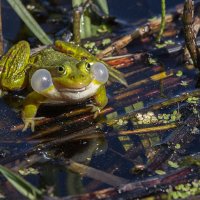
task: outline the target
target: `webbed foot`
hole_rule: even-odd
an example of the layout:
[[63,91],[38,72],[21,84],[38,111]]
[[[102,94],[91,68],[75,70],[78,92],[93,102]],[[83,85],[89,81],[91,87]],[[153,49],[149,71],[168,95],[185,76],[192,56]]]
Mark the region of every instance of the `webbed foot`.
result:
[[23,119],[24,125],[24,129],[23,127],[22,132],[26,131],[30,126],[32,132],[36,131],[35,130],[35,121],[43,119],[45,117],[34,117],[32,118],[25,118]]
[[94,114],[94,119],[97,118],[97,117],[99,114],[101,110],[101,107],[91,104],[88,104],[87,107],[91,107],[91,112],[95,113]]
[[30,126],[31,127],[31,131],[34,132],[35,128],[35,123],[34,118],[25,118],[27,119],[23,119],[24,125],[24,129],[23,127],[22,132],[26,131],[29,127]]

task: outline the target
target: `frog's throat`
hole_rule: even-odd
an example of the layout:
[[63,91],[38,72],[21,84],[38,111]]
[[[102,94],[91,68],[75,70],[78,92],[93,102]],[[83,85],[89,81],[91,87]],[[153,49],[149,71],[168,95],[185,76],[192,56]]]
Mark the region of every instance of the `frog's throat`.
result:
[[68,91],[67,87],[65,90],[61,91],[56,89],[54,85],[52,85],[48,88],[39,93],[46,97],[52,100],[61,101],[71,101],[71,100],[75,101],[79,101],[86,100],[86,99],[91,97],[94,96],[101,85],[98,81],[94,80],[89,84],[89,85],[83,88],[80,89],[83,89],[78,91],[77,89],[73,90],[69,89]]

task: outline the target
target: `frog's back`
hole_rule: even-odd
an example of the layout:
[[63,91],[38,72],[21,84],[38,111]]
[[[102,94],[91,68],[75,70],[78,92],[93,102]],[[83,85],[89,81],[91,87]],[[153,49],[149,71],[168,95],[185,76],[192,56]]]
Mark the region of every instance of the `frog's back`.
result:
[[74,58],[70,57],[65,54],[55,50],[52,48],[46,48],[37,53],[32,55],[30,58],[30,64],[32,64],[37,68],[46,68],[54,66],[58,66],[58,65],[63,63],[66,62],[77,62]]

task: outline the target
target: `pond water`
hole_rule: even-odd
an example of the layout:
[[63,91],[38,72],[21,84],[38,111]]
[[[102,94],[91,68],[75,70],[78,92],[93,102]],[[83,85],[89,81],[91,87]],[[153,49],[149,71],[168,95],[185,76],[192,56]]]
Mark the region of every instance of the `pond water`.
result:
[[[124,73],[129,86],[128,88],[118,83],[107,84],[107,94],[109,98],[109,103],[101,116],[95,120],[89,112],[82,111],[85,106],[81,105],[67,107],[63,106],[45,106],[40,109],[38,115],[46,117],[33,134],[30,130],[22,132],[23,126],[19,110],[20,103],[23,98],[20,92],[14,95],[6,95],[0,102],[1,111],[0,122],[1,132],[0,149],[1,163],[16,170],[21,165],[26,168],[33,167],[36,173],[25,176],[26,179],[39,188],[45,189],[59,197],[96,191],[123,183],[141,180],[146,177],[156,175],[152,172],[141,174],[136,173],[138,166],[146,166],[154,156],[153,147],[159,148],[169,136],[174,134],[174,127],[150,132],[142,131],[138,134],[133,134],[134,130],[145,129],[149,127],[149,122],[140,125],[135,114],[128,118],[127,114],[138,113],[143,116],[148,113],[155,116],[156,120],[160,120],[163,128],[167,121],[175,117],[181,124],[194,109],[198,110],[198,103],[186,107],[187,103],[186,98],[162,107],[161,102],[166,102],[170,99],[183,96],[187,92],[196,91],[195,87],[199,72],[193,68],[184,68],[180,52],[170,55],[164,54],[158,57],[154,57],[154,49],[151,36],[145,40],[139,40],[129,45],[125,53],[138,53],[150,51],[157,62],[149,65],[147,54],[143,59],[137,59],[133,56],[126,59],[117,59],[115,63],[120,71]],[[160,13],[160,1],[150,0],[108,0],[111,15],[124,22],[117,34],[124,33],[139,24]],[[6,2],[2,0],[3,10],[3,32],[5,43],[9,46],[18,40],[27,39],[35,44],[37,42]],[[183,149],[182,156],[200,151],[197,137],[191,144]],[[13,189],[6,187],[6,183],[2,181],[7,195],[12,199],[23,198],[17,193],[9,194]],[[171,9],[184,0],[167,1],[167,9]],[[178,33],[170,36],[165,40],[183,41],[182,35],[177,39]],[[62,23],[55,23],[55,29],[60,30],[65,28]],[[52,31],[52,27],[46,26],[41,16],[41,23],[48,31]],[[73,114],[75,111],[81,112],[77,115]],[[65,5],[63,0],[58,3]],[[66,8],[70,6],[68,0]],[[165,165],[164,170],[169,171]],[[100,126],[99,130],[96,126]]]

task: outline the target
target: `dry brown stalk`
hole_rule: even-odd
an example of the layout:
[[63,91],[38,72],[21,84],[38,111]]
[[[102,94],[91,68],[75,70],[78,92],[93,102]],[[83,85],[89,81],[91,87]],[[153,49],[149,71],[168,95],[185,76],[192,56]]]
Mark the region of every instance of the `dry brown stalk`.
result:
[[177,127],[177,125],[173,123],[170,124],[157,126],[156,126],[144,128],[142,128],[131,130],[123,131],[119,131],[119,134],[123,135],[134,134],[140,134],[149,133],[162,131],[172,129]]
[[76,173],[81,174],[79,175],[89,177],[91,178],[105,183],[116,187],[129,182],[129,181],[123,178],[110,174],[107,173],[97,169],[90,167],[89,166],[78,163],[72,160],[70,160],[66,162],[67,166],[67,168],[71,170]]
[[[110,45],[110,46],[105,49],[98,54],[97,57],[101,59],[106,56],[113,53],[114,51],[118,51],[118,50],[123,48],[126,46],[135,39],[136,39],[145,35],[154,33],[158,31],[160,26],[160,23],[161,19],[159,18],[154,20],[153,20],[142,26],[138,28],[131,33],[124,36]],[[172,22],[173,21],[173,17],[170,13],[169,15],[166,15],[165,22],[166,20],[166,24],[168,24]]]

